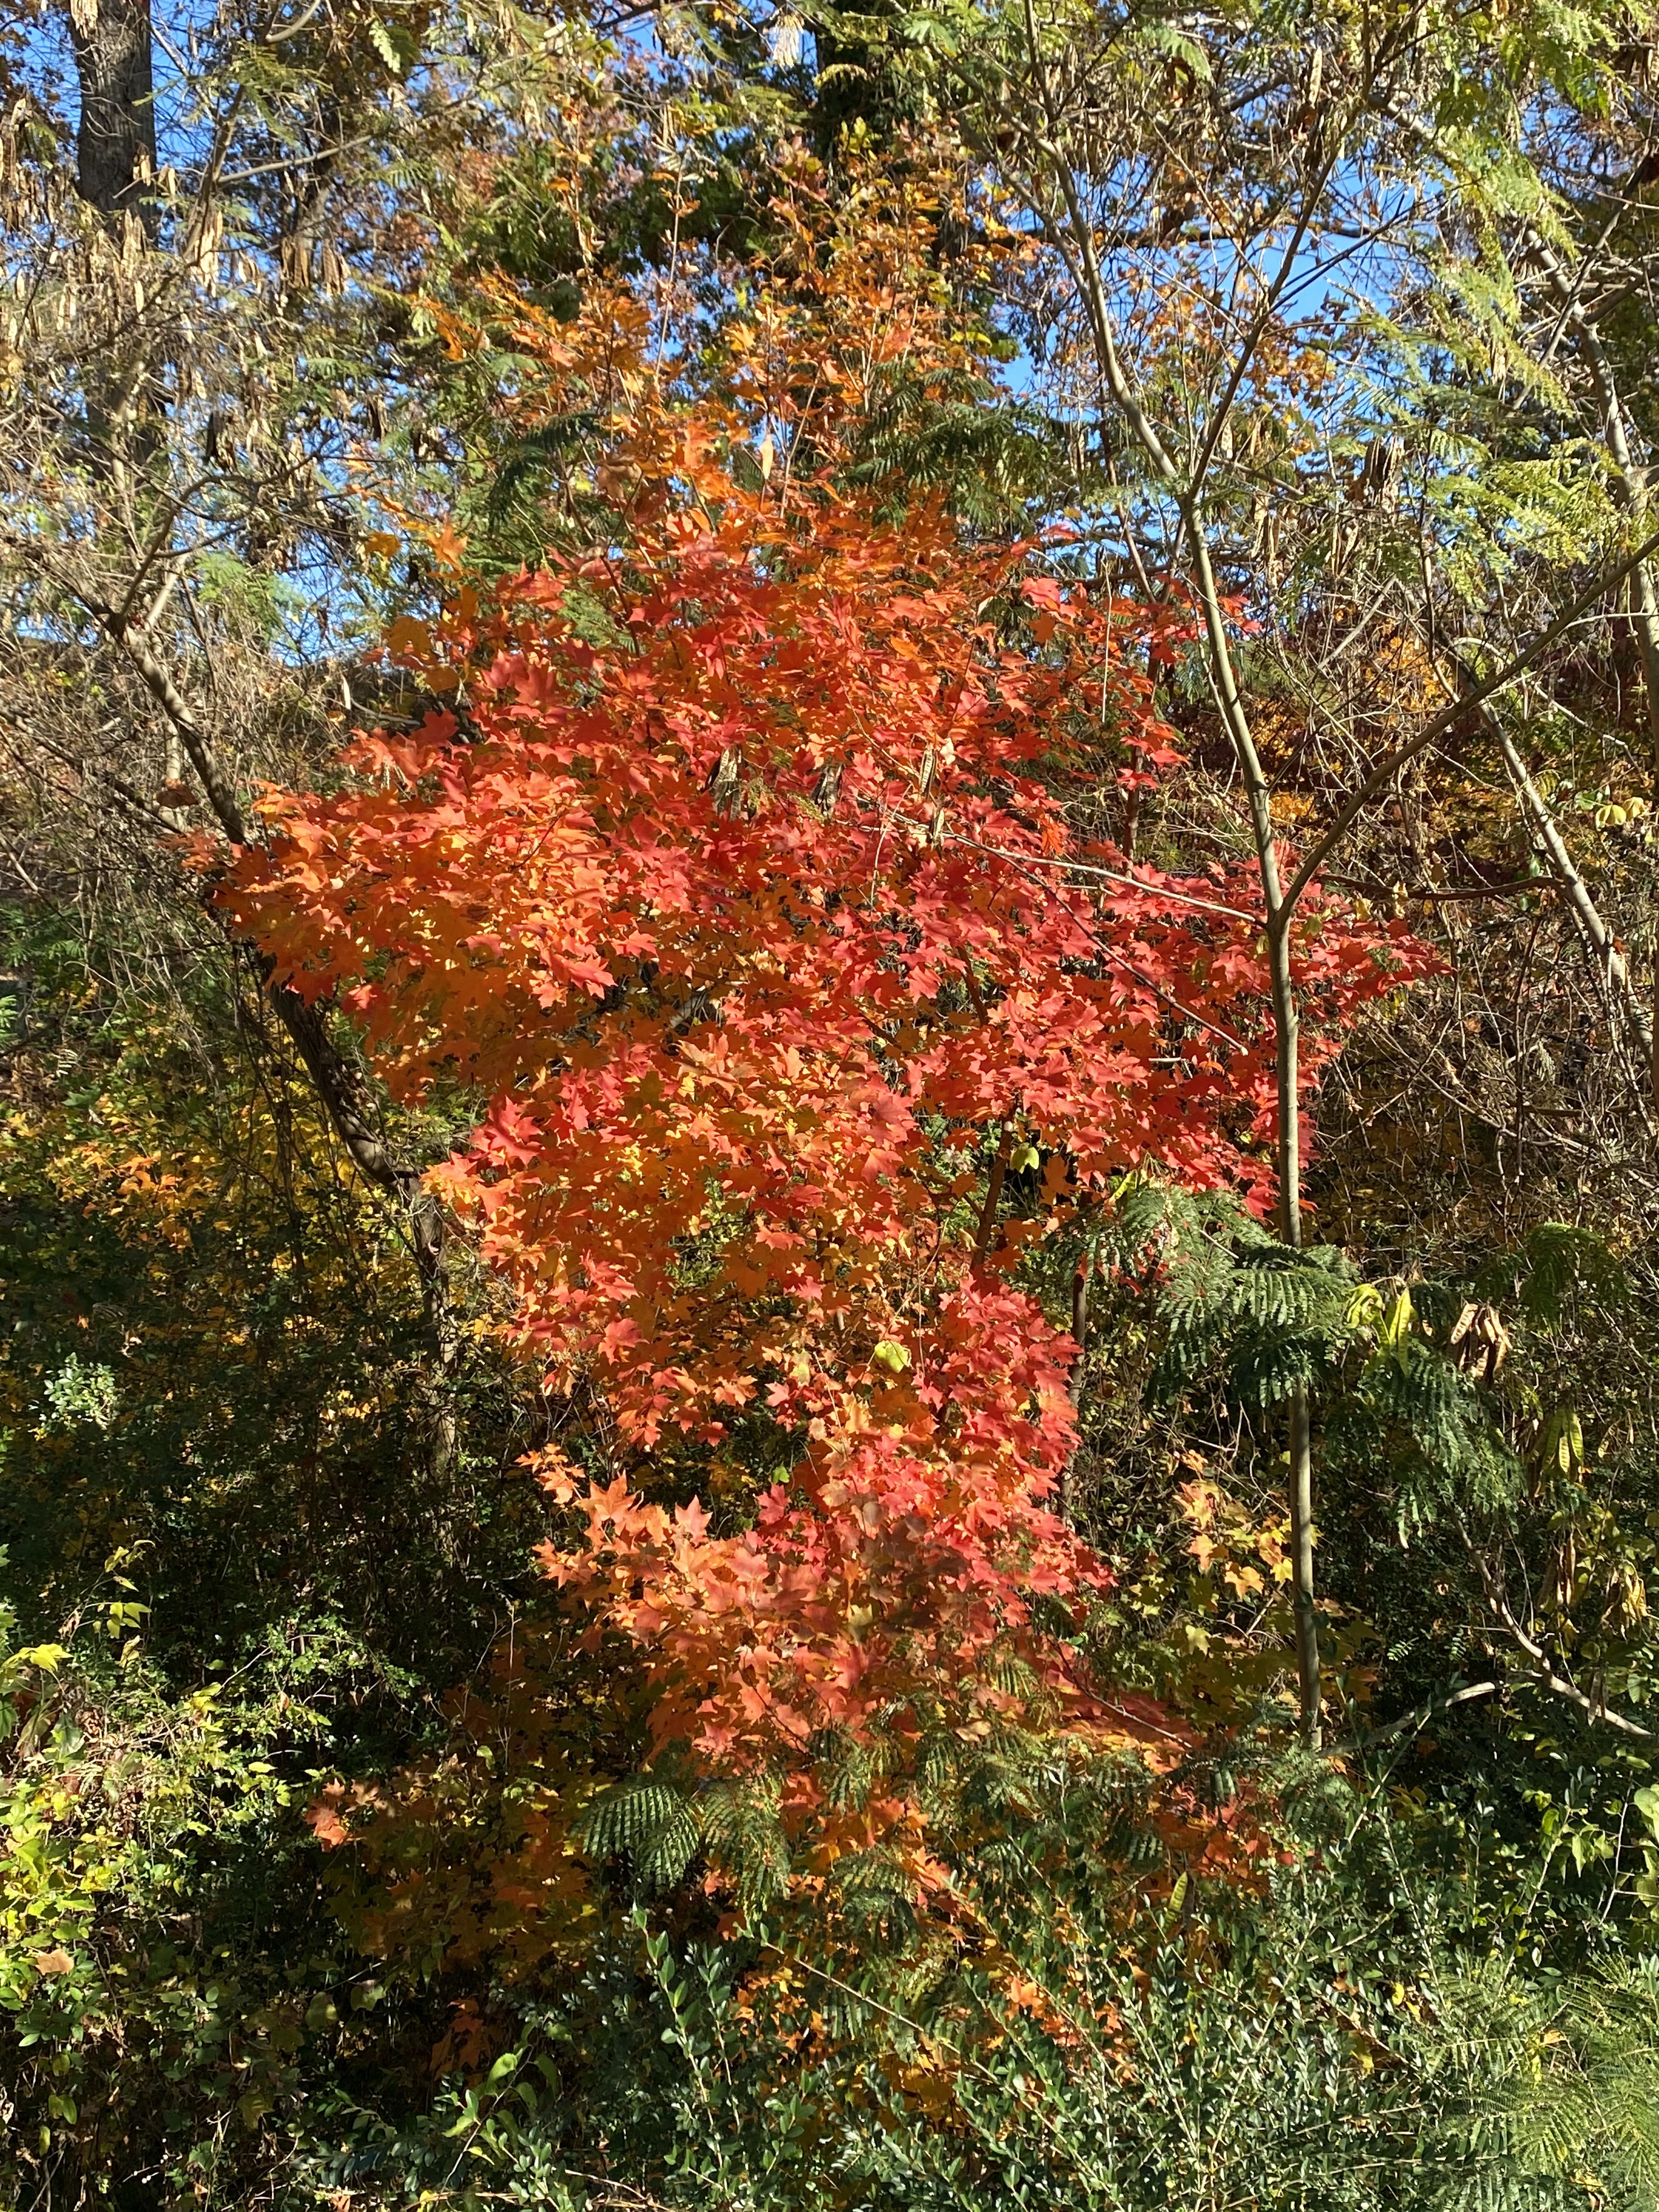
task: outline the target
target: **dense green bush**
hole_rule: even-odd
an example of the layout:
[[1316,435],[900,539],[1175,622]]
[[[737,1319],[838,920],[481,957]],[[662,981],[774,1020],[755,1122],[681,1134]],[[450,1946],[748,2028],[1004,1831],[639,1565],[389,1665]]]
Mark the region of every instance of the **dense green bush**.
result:
[[836,1952],[817,1962],[784,1936],[709,1946],[653,1929],[642,1911],[600,1952],[561,2003],[519,2008],[505,2048],[416,2125],[340,2105],[338,2147],[302,2154],[301,2171],[372,2203],[597,2206],[636,2202],[744,2212],[988,2212],[1058,2205],[1116,2212],[1463,2208],[1646,2207],[1659,2184],[1659,1971],[1614,1951],[1575,1979],[1530,1983],[1500,1957],[1469,1946],[1450,1896],[1402,1861],[1409,1834],[1382,1808],[1326,1799],[1323,1815],[1350,1814],[1348,1832],[1279,1865],[1260,1898],[1179,1889],[1159,1908],[1100,1910],[1098,1882],[1067,1878],[1053,1825],[988,1842],[961,1899],[976,1935],[930,1975],[914,1957]]

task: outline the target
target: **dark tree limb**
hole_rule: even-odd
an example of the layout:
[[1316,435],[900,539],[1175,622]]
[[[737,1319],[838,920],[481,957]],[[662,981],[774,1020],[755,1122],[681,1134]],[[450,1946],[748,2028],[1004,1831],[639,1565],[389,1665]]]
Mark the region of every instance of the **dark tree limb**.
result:
[[76,149],[76,184],[80,195],[114,228],[133,214],[152,243],[157,227],[153,187],[158,167],[149,0],[73,0],[68,12],[80,94]]
[[[455,1449],[452,1419],[444,1389],[459,1357],[459,1342],[451,1308],[446,1217],[418,1165],[398,1158],[389,1146],[363,1077],[333,1042],[323,1010],[278,976],[268,956],[253,945],[251,950],[268,1002],[289,1034],[355,1170],[404,1220],[436,1355],[438,1457],[447,1466]],[[94,618],[154,698],[185,749],[222,834],[232,848],[246,847],[249,838],[239,801],[205,728],[149,643],[144,623],[69,574],[33,545],[14,541],[15,549],[31,559]]]

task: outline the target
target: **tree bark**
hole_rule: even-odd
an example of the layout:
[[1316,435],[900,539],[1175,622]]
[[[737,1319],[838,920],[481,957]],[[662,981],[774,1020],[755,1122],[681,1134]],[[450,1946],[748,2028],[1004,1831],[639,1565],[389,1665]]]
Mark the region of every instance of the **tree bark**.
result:
[[[1076,1347],[1068,1382],[1068,1396],[1075,1416],[1079,1412],[1085,1377],[1091,1285],[1096,1257],[1092,1249],[1085,1253],[1073,1278],[1071,1306],[1071,1331]],[[1059,1487],[1059,1504],[1061,1517],[1070,1522],[1073,1507],[1073,1480],[1081,1437],[1065,1462]]]
[[152,69],[152,41],[149,0],[70,0],[70,23],[80,93],[76,183],[81,195],[112,227],[119,227],[130,213],[136,216],[150,242],[156,237],[157,212],[152,189],[158,167]]

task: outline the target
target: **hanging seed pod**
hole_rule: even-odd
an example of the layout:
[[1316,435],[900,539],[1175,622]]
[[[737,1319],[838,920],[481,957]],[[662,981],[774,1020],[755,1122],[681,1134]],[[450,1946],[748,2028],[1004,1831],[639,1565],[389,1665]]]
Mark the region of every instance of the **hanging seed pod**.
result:
[[740,808],[742,755],[738,748],[727,748],[720,756],[711,775],[708,787],[713,795],[716,814],[724,818],[735,818]]
[[204,208],[195,230],[188,258],[194,273],[212,289],[216,285],[218,273],[219,256],[223,234],[223,216],[216,203]]

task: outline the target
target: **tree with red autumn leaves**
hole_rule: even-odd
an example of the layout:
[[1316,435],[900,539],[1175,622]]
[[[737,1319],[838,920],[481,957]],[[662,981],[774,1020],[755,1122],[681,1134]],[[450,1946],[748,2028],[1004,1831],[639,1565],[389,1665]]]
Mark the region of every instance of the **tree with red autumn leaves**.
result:
[[658,2205],[694,2212],[1261,2204],[1653,2203],[1659,1840],[1659,1121],[1655,1116],[1659,621],[1651,477],[1659,119],[1651,22],[1626,10],[1153,12],[1080,7],[450,9],[368,0],[155,15],[147,0],[46,0],[0,52],[7,687],[0,726],[0,2202],[243,2212],[268,2203]]
[[[658,416],[616,459],[609,482],[629,486],[626,543],[463,592],[434,629],[403,624],[398,657],[465,708],[354,745],[338,791],[264,797],[265,841],[242,854],[224,902],[307,998],[335,997],[403,1101],[476,1100],[475,1126],[430,1180],[515,1294],[517,1336],[572,1418],[538,1465],[570,1529],[545,1562],[592,1622],[637,1644],[656,1692],[653,1735],[720,1767],[801,1763],[819,1731],[973,1721],[1033,1695],[1079,1724],[1107,1717],[1059,1642],[1035,1632],[1039,1599],[1077,1614],[1107,1578],[1055,1507],[1076,1433],[1066,1382],[1077,1346],[1020,1279],[1026,1248],[1084,1224],[1130,1171],[1272,1199],[1261,1146],[1273,1095],[1260,928],[1242,872],[1172,877],[1131,862],[1097,826],[1177,755],[1152,706],[1152,673],[1182,641],[1180,611],[1125,605],[1056,573],[1052,548],[975,549],[935,510],[893,524],[822,483],[744,486],[731,460],[732,425]],[[1412,949],[1326,899],[1299,925],[1297,975],[1317,1040],[1309,1079],[1358,1009],[1409,971]],[[1004,1214],[1011,1171],[1027,1202]]]

